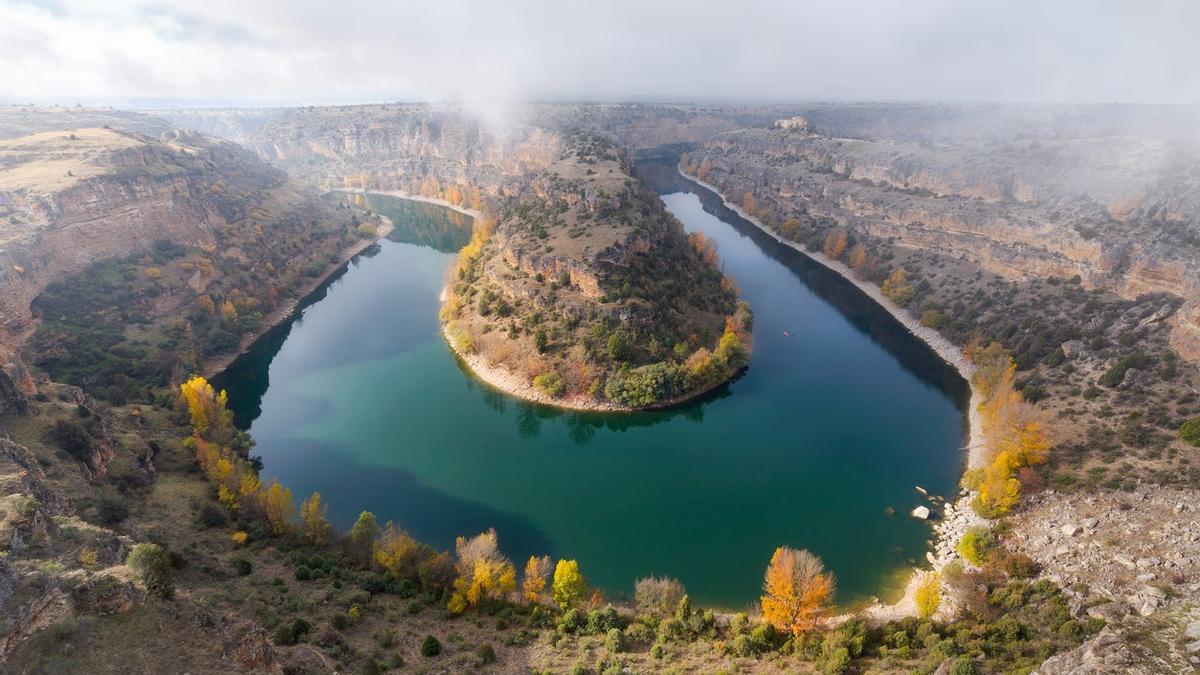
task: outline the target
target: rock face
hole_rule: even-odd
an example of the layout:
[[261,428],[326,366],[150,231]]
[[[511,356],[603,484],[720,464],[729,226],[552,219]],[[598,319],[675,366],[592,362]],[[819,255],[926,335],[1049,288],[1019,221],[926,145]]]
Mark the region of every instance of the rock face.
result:
[[97,261],[148,249],[158,239],[202,248],[214,245],[214,231],[243,216],[256,205],[255,192],[280,187],[286,180],[284,173],[255,161],[248,153],[231,144],[214,143],[197,136],[175,135],[163,142],[136,134],[101,128],[42,133],[0,141],[0,217],[0,349],[11,351],[16,338],[31,328],[30,303],[48,283]]
[[[918,131],[889,129],[888,122],[905,123],[903,112],[876,109],[873,127],[864,111],[852,111],[850,124],[842,122],[827,108],[809,117],[808,134],[794,128],[746,129],[719,135],[691,155],[706,180],[737,200],[750,192],[759,217],[776,225],[793,218],[816,227],[844,226],[853,232],[954,258],[964,257],[993,272],[1013,278],[1080,277],[1085,285],[1112,291],[1128,298],[1161,291],[1187,299],[1200,296],[1200,185],[1193,167],[1200,167],[1200,148],[1195,141],[1154,135],[1159,130],[1136,127],[1123,134],[1097,131],[1070,117],[1070,111],[1049,112],[1050,121],[1028,127],[967,135],[957,125],[939,126],[934,118]],[[1200,312],[1193,304],[1176,319],[1175,347],[1187,358],[1200,358]],[[960,111],[957,120],[987,128],[992,119]]]

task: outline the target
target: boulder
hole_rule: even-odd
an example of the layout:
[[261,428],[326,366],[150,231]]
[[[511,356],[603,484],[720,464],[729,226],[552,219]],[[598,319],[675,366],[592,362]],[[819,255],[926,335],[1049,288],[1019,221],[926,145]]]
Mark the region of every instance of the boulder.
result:
[[928,519],[931,515],[931,510],[927,507],[922,505],[917,507],[912,510],[911,515],[916,518],[924,520]]

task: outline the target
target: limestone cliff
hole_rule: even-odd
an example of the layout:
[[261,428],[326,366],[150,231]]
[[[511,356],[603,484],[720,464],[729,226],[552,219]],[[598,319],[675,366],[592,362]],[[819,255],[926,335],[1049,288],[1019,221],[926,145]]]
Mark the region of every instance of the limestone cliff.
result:
[[[777,225],[793,219],[816,241],[834,225],[903,246],[972,260],[991,271],[1015,278],[1080,277],[1085,284],[1132,298],[1148,293],[1167,292],[1189,300],[1200,296],[1200,186],[1196,179],[1200,147],[1190,141],[1141,135],[1075,135],[925,142],[836,137],[803,129],[745,129],[716,137],[690,157],[694,169],[728,195],[751,204],[761,218]],[[1194,337],[1198,329],[1194,304],[1178,317],[1176,346],[1187,359],[1200,360]]]

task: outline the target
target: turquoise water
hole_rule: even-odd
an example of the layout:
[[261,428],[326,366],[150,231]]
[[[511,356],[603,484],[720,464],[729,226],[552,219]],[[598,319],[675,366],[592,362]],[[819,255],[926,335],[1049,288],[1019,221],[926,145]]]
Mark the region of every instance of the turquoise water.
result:
[[679,577],[699,603],[742,609],[758,597],[763,569],[776,545],[811,548],[838,576],[838,601],[849,604],[894,588],[897,573],[924,556],[930,527],[903,514],[921,502],[915,484],[943,494],[952,492],[961,469],[965,430],[965,386],[947,366],[847,282],[770,239],[719,206],[713,196],[676,181],[661,181],[665,204],[691,230],[703,231],[716,242],[725,267],[755,310],[755,346],[746,374],[700,401],[671,410],[639,414],[578,414],[524,403],[484,386],[465,372],[439,336],[437,295],[452,252],[465,242],[469,228],[463,218],[438,207],[373,196],[367,206],[393,217],[398,231],[357,259],[313,296],[295,319],[269,333],[217,380],[229,392],[239,423],[253,433],[266,477],[279,479],[299,496],[320,490],[336,523],[347,527],[364,508],[441,548],[452,548],[454,537],[496,527],[503,548],[520,564],[531,552],[578,559],[587,577],[615,597],[628,595],[637,577],[653,574]]

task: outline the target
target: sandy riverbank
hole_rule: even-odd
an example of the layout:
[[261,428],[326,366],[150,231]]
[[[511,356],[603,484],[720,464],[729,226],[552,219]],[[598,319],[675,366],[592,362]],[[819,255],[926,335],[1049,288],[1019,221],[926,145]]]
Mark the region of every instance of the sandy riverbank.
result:
[[210,378],[226,369],[235,360],[244,353],[265,333],[286,320],[295,312],[300,303],[351,259],[389,234],[394,228],[394,224],[384,216],[379,216],[383,221],[383,225],[374,237],[359,239],[343,249],[339,254],[338,260],[326,268],[323,272],[308,283],[304,284],[296,295],[266,314],[257,330],[243,337],[236,351],[209,359],[203,369],[204,378]]
[[[800,244],[783,238],[729,199],[715,186],[680,170],[680,174],[688,180],[707,189],[722,199],[725,206],[781,243],[798,251],[842,276],[874,300],[957,371],[970,385],[974,367],[965,357],[959,348],[935,330],[922,325],[916,318],[884,296],[878,286],[857,278],[847,266],[818,252],[808,250]],[[930,508],[942,517],[934,523],[934,550],[927,554],[927,560],[936,571],[946,564],[959,557],[956,550],[959,541],[969,527],[986,522],[968,506],[972,495],[960,493],[954,502],[930,503]],[[900,600],[890,604],[875,603],[861,612],[874,624],[916,615],[915,590],[928,572],[915,569]],[[985,466],[986,445],[983,437],[979,409],[982,397],[973,385],[968,409],[968,442],[966,448],[966,469]],[[942,613],[949,612],[950,608],[944,605]]]

